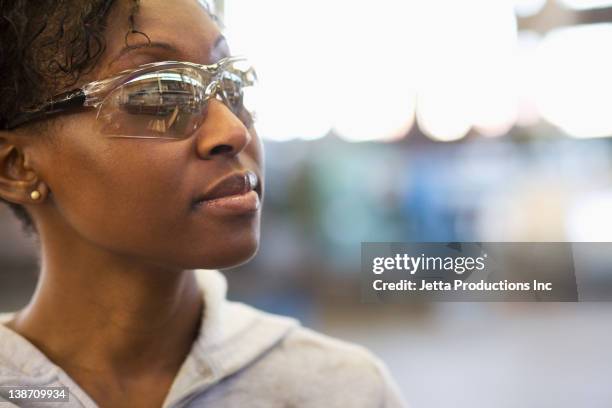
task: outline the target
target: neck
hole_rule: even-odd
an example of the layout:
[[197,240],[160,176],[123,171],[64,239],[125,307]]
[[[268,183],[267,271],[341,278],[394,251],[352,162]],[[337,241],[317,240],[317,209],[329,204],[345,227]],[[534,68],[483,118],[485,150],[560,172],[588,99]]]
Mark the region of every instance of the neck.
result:
[[41,274],[36,291],[30,303],[9,325],[39,348],[47,357],[70,373],[70,369],[121,376],[156,371],[175,374],[186,357],[198,332],[203,302],[193,271],[172,270],[111,253],[80,240],[66,241],[65,236],[58,240],[41,235]]

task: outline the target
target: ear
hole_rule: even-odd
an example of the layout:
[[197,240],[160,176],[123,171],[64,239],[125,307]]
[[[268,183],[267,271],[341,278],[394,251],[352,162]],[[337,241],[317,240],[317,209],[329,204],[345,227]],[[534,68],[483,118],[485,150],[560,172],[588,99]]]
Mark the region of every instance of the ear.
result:
[[[11,203],[25,205],[39,203],[43,202],[48,194],[48,189],[45,183],[42,182],[35,170],[31,168],[28,161],[25,153],[23,147],[13,141],[14,137],[7,135],[7,132],[0,132],[0,197]],[[39,194],[32,193],[37,190]]]

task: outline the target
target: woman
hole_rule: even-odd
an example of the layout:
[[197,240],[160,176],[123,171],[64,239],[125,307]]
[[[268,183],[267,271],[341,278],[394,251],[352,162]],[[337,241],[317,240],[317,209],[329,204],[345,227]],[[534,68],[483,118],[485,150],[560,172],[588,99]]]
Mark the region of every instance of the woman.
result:
[[2,84],[0,148],[0,197],[39,235],[41,274],[34,296],[25,309],[6,317],[0,328],[0,386],[70,387],[69,407],[357,407],[402,406],[401,402],[384,368],[368,352],[302,328],[292,319],[271,315],[225,299],[225,280],[215,269],[239,265],[253,256],[257,249],[263,181],[261,144],[241,96],[256,78],[244,59],[231,57],[225,40],[207,8],[196,0],[76,0],[28,2],[2,2]]

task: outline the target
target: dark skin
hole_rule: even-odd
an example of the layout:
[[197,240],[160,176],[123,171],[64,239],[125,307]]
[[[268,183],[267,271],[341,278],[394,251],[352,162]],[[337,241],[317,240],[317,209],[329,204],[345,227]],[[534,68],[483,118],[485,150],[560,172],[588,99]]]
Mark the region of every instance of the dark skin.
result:
[[[29,127],[10,132],[0,132],[0,197],[24,205],[37,226],[41,247],[41,275],[33,300],[6,325],[30,341],[64,370],[102,407],[146,407],[161,406],[197,335],[203,302],[192,271],[196,268],[224,268],[245,262],[255,254],[259,240],[259,211],[241,215],[211,214],[191,208],[192,198],[234,171],[251,170],[262,178],[262,146],[253,128],[248,129],[222,102],[212,100],[204,124],[188,139],[171,141],[108,138],[94,132],[95,110],[60,116],[42,136]],[[105,52],[88,80],[105,78],[123,70],[156,61],[177,60],[208,64],[230,54],[217,26],[196,0],[142,0],[136,19],[138,30],[145,32],[156,45],[144,47],[148,40],[135,34],[129,37],[130,50],[124,51],[130,3],[118,0],[109,16]],[[34,201],[29,194],[36,189],[42,197]]]

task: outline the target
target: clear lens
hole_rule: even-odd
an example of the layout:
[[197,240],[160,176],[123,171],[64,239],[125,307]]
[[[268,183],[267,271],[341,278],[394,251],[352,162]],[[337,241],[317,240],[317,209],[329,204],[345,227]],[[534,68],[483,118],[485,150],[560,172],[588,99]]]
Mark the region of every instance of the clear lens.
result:
[[112,91],[100,105],[97,120],[100,132],[108,136],[121,137],[159,138],[178,139],[188,137],[199,127],[204,119],[207,99],[218,94],[226,105],[246,124],[250,124],[253,118],[243,105],[243,87],[255,84],[255,76],[252,69],[243,70],[229,63],[215,74],[191,67],[181,67],[151,72],[138,76]]
[[236,116],[240,118],[248,128],[253,124],[255,118],[254,101],[253,95],[257,77],[254,69],[250,66],[245,64],[245,61],[237,61],[221,75],[220,80],[221,91],[223,100]]
[[182,138],[191,134],[201,124],[206,98],[203,78],[196,69],[182,68],[149,73],[138,77],[117,88],[108,95],[101,105],[98,114],[98,122],[101,133],[111,136],[118,136],[152,138]]

